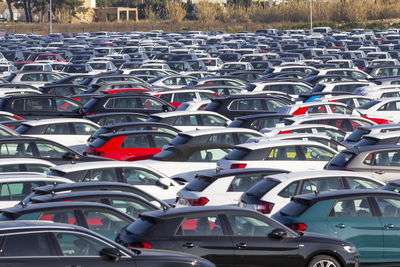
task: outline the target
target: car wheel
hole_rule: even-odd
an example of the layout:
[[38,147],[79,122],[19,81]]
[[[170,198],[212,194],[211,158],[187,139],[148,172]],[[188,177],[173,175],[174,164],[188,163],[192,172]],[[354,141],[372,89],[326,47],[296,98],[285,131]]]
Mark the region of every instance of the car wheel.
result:
[[330,256],[326,255],[320,255],[313,258],[308,265],[308,267],[341,267],[340,263],[334,258]]

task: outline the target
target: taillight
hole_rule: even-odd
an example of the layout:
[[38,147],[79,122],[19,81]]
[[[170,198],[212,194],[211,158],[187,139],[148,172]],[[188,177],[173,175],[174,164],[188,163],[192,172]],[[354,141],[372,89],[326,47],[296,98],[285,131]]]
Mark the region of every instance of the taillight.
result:
[[263,214],[270,214],[274,206],[274,203],[272,203],[264,201],[259,201],[257,204],[257,208],[255,209],[259,212]]
[[145,242],[136,242],[134,243],[130,243],[125,246],[128,248],[138,248],[151,249],[151,245],[149,243]]
[[232,164],[230,168],[233,169],[237,169],[244,168],[248,165],[244,163],[239,163],[237,164]]
[[303,223],[294,223],[296,224],[285,225],[287,226],[292,229],[292,230],[302,232],[300,231],[305,231],[307,229],[307,225]]
[[159,97],[160,97],[160,94],[156,94],[152,96]]
[[18,119],[19,120],[25,120],[23,118],[16,115],[13,115],[13,117]]
[[209,201],[209,199],[205,197],[201,197],[198,199],[187,199],[188,203],[192,206],[202,206],[206,205]]
[[87,116],[91,115],[95,115],[95,113],[92,113],[88,112],[84,114]]
[[281,131],[277,134],[287,134],[291,133],[291,130],[286,130],[288,131]]

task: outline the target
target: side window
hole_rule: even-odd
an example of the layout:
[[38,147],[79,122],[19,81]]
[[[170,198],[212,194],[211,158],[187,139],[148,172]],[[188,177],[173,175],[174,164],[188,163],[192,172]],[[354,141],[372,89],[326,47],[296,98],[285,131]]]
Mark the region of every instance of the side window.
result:
[[400,217],[400,199],[396,198],[391,198],[377,197],[376,200],[382,215],[382,217]]
[[2,183],[0,189],[1,190],[0,193],[0,199],[3,201],[7,201],[11,200],[11,196],[8,185],[7,183]]
[[37,218],[37,220],[51,221],[55,222],[60,223],[70,224],[77,225],[77,220],[75,215],[73,211],[63,210],[65,211],[54,211],[42,212]]
[[46,173],[50,171],[50,166],[46,165],[36,164],[25,164],[25,165],[27,172],[33,172]]
[[0,256],[6,257],[19,256],[23,257],[30,256],[52,256],[51,250],[48,238],[46,233],[31,233],[29,234],[22,234],[10,235],[6,236],[5,241],[1,250]]
[[258,136],[253,134],[247,133],[237,133],[237,136],[239,140],[240,145],[241,143],[245,143],[249,138],[253,137],[257,137]]
[[120,147],[123,148],[151,148],[147,135],[132,135],[130,136],[126,136],[122,143]]
[[45,129],[43,133],[45,134],[58,135],[68,135],[72,134],[69,125],[69,123],[59,123],[55,124],[51,124]]
[[8,143],[6,144],[0,144],[0,156],[9,156],[22,157],[20,156],[27,157],[34,157],[33,153],[32,144],[30,143]]
[[52,102],[50,98],[35,98],[31,99],[26,99],[26,110],[29,111],[53,111],[53,107]]
[[221,127],[225,126],[226,121],[222,118],[214,115],[201,115],[202,123],[203,121],[203,126],[221,126]]
[[[114,98],[116,99],[112,99],[108,100],[112,103],[110,103],[110,108],[122,108],[131,109],[138,108],[138,100],[135,98]],[[115,100],[113,104],[111,100]],[[108,107],[108,103],[107,101],[106,107]]]
[[329,215],[331,217],[372,217],[371,209],[368,201],[367,198],[359,198],[355,199],[348,199],[338,200],[334,205]]
[[301,194],[314,192],[315,191],[321,192],[326,191],[333,191],[337,190],[344,189],[344,185],[343,185],[341,177],[328,177],[326,178],[317,178],[304,181],[302,187]]
[[154,139],[155,147],[156,148],[161,148],[165,145],[169,143],[173,138],[169,136],[161,135],[152,135],[153,141]]
[[282,147],[272,148],[266,158],[266,160],[299,160],[299,157],[297,152],[295,146],[289,146],[287,147]]
[[177,117],[177,118],[174,124],[172,125],[181,126],[194,126],[199,125],[197,119],[195,115],[191,115],[189,116],[181,116]]
[[47,143],[36,143],[37,148],[39,153],[39,157],[42,158],[57,158],[61,159],[68,151],[61,147],[53,144]]
[[214,134],[209,137],[207,142],[210,143],[225,144],[229,144],[234,145],[234,141],[233,134],[231,133],[223,133],[221,134]]
[[298,182],[294,182],[292,183],[286,187],[281,191],[277,194],[280,196],[284,198],[288,198],[293,196],[297,193],[296,192],[298,186]]
[[255,236],[266,237],[271,231],[275,229],[275,227],[262,220],[258,218],[241,215],[226,215],[234,235],[237,236]]
[[160,176],[152,172],[148,171],[144,169],[132,168],[122,168],[122,172],[128,184],[137,185],[157,185]]
[[194,217],[186,219],[183,223],[178,230],[177,235],[190,236],[219,236],[223,235],[223,233],[220,221],[217,216],[206,216],[202,217]]
[[382,152],[377,152],[373,154],[372,166],[373,165],[378,166],[400,166],[400,151],[380,151]]
[[159,110],[162,111],[163,109],[163,104],[157,100],[156,99],[146,98],[140,98],[140,99],[142,102],[142,107],[145,109]]
[[116,171],[117,170],[113,168],[110,168],[106,169],[96,169],[90,170],[88,171],[83,179],[83,181],[101,181],[118,182],[118,177]]
[[90,124],[84,123],[74,123],[72,124],[75,131],[75,134],[80,135],[90,135],[94,134],[97,130],[98,129],[94,126]]
[[135,218],[138,218],[139,214],[148,211],[154,210],[154,208],[143,201],[137,200],[114,199],[110,199],[111,205],[111,206],[127,215],[131,216]]
[[64,257],[65,256],[94,256],[99,257],[99,253],[102,249],[106,247],[110,247],[109,245],[99,240],[96,240],[90,237],[83,235],[72,233],[54,233],[59,246]]
[[56,101],[56,105],[57,111],[63,111],[72,112],[78,110],[80,107],[80,105],[74,102],[64,99],[57,98]]
[[239,100],[238,105],[238,109],[236,110],[244,110],[242,111],[249,110],[256,110],[254,111],[261,110],[266,110],[266,109],[263,104],[265,104],[264,103],[263,99],[242,99],[244,100]]
[[373,181],[367,180],[367,179],[351,177],[345,177],[345,179],[347,182],[349,186],[349,189],[377,189],[381,187],[382,187],[382,185]]
[[241,175],[239,176],[235,176],[230,185],[228,189],[228,192],[245,192],[249,189],[254,185],[263,180],[262,176],[260,175]]
[[223,158],[227,154],[232,150],[230,149],[222,149],[216,148],[218,149],[212,149],[200,150],[195,152],[189,157],[188,162],[215,162]]
[[282,102],[275,100],[274,100],[269,99],[265,100],[268,112],[269,111],[277,112],[284,106],[286,105]]
[[185,93],[175,93],[174,96],[173,102],[176,103],[180,103],[194,100],[195,98],[196,100],[196,94],[193,92],[187,92]]
[[325,148],[313,146],[302,146],[302,149],[306,160],[319,161],[327,161],[333,158],[334,154],[328,150],[325,149]]
[[25,99],[17,99],[12,102],[12,106],[14,110],[20,110],[18,111],[24,110]]

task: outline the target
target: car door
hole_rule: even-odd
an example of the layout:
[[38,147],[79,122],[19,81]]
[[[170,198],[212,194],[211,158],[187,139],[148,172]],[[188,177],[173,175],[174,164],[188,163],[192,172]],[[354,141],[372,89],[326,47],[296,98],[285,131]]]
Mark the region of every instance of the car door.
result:
[[42,131],[42,135],[28,135],[31,136],[36,137],[40,137],[68,146],[74,139],[71,129],[70,124],[65,122],[66,123],[55,123],[44,126]]
[[373,204],[369,198],[365,197],[354,197],[352,198],[338,199],[334,204],[327,218],[328,223],[337,234],[339,238],[346,240],[354,244],[357,248],[361,256],[362,261],[367,262],[380,261],[383,256],[384,239],[383,236],[382,223],[380,219],[372,208]]
[[[106,267],[129,266],[135,266],[133,259],[128,255],[122,252],[121,253],[122,257],[117,261],[106,260],[99,255],[100,251],[105,248],[115,248],[115,247],[98,238],[83,233],[63,231],[51,231],[49,234],[58,253],[61,257],[54,260],[60,264],[52,266],[70,267],[74,266],[87,267],[95,267],[102,266]],[[42,266],[41,264],[36,266]]]
[[[46,160],[51,162],[55,164],[60,164],[69,163],[72,161],[69,159],[65,158],[65,156],[71,153],[72,155],[72,152],[57,144],[44,141],[39,141],[31,143],[32,147],[32,149],[34,152],[34,156],[37,158]],[[74,160],[78,159],[79,158],[75,158]]]
[[369,154],[366,158],[363,163],[370,166],[370,175],[373,177],[378,179],[382,181],[386,181],[396,179],[398,173],[400,169],[400,163],[399,159],[400,154],[400,150],[387,150],[385,151],[380,151],[373,153]]
[[265,158],[261,161],[247,161],[248,167],[259,167],[262,165],[269,168],[279,168],[283,169],[287,168],[289,163],[292,171],[299,170],[297,171],[303,170],[307,170],[308,166],[303,158],[302,153],[296,146],[292,145],[287,146],[273,147],[267,151]]
[[247,214],[233,213],[224,215],[225,223],[230,226],[228,229],[232,238],[235,255],[235,266],[267,266],[271,267],[282,266],[282,260],[285,259],[284,266],[297,266],[301,259],[298,254],[298,244],[296,238],[288,236],[281,239],[271,238],[267,235],[275,229],[280,228],[280,226],[264,216],[255,214]]
[[400,236],[400,197],[388,196],[376,196],[374,199],[377,203],[381,215],[380,219],[382,224],[384,249],[383,255],[384,261],[391,262],[400,262],[400,242],[399,244]]
[[71,123],[73,134],[71,139],[68,144],[63,144],[74,150],[80,153],[82,153],[86,145],[88,138],[95,133],[98,129],[99,128],[93,125],[93,124],[78,122],[75,122]]
[[221,224],[221,215],[217,215],[216,213],[211,213],[209,214],[204,214],[196,216],[196,215],[188,217],[183,220],[174,237],[174,239],[178,247],[181,247],[182,252],[197,255],[211,261],[218,266],[230,266],[234,265],[234,252],[231,237],[227,235],[227,232],[225,226]]
[[324,147],[315,145],[301,145],[303,146],[298,146],[299,150],[299,156],[304,160],[302,163],[304,168],[307,168],[307,170],[322,170],[328,161],[334,157],[335,153],[332,149],[332,151]]

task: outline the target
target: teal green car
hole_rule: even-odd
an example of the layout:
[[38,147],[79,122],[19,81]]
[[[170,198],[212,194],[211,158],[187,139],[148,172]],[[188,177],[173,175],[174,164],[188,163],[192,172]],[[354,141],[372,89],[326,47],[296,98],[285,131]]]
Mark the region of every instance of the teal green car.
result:
[[360,263],[400,263],[400,194],[395,192],[380,190],[366,190],[342,190],[336,191],[306,194],[293,197],[291,202],[271,217],[297,231],[302,231],[320,233],[340,238],[354,244],[360,253],[361,259]]

